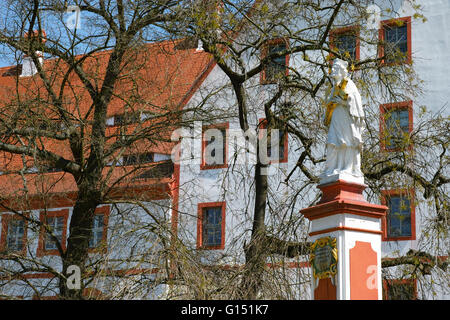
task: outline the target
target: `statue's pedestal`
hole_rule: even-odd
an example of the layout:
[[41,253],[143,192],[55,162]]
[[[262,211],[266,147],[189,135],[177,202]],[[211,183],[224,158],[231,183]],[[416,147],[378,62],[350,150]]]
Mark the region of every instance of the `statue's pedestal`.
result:
[[[381,270],[381,220],[387,210],[386,206],[371,204],[364,199],[363,192],[366,185],[338,180],[317,186],[322,192],[322,197],[318,204],[300,211],[303,215],[311,221],[310,240],[314,242],[318,240],[315,244],[314,258],[311,263],[317,277],[312,276],[312,296],[316,299],[354,300],[363,299],[373,300],[382,299]],[[328,241],[333,241],[335,248],[333,252],[337,259],[337,269],[334,265],[330,267],[331,272],[326,272],[330,263],[330,247],[324,244]]]

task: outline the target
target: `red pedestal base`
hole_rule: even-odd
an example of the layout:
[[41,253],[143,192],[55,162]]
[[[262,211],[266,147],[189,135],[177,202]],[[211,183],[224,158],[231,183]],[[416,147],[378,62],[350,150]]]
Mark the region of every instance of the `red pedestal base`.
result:
[[318,204],[338,200],[350,200],[366,202],[363,195],[363,191],[368,186],[348,182],[340,180],[338,181],[322,185],[318,185],[318,187],[322,192],[322,197]]
[[371,204],[364,199],[363,192],[366,186],[339,180],[338,181],[323,185],[319,185],[318,187],[322,192],[321,200],[314,206],[303,209],[300,211],[304,216],[310,220],[313,220],[336,214],[345,213],[358,215],[377,218],[381,218],[385,215],[387,206]]
[[346,300],[371,299],[381,299],[381,219],[386,215],[387,207],[382,205],[371,204],[364,199],[363,192],[366,186],[340,180],[317,186],[323,192],[320,200],[316,205],[299,211],[311,221],[311,229],[309,234],[312,241],[325,237],[330,237],[336,239],[337,257],[337,273],[334,277],[334,282],[329,278],[319,280],[313,279],[313,289],[312,296],[316,299]]

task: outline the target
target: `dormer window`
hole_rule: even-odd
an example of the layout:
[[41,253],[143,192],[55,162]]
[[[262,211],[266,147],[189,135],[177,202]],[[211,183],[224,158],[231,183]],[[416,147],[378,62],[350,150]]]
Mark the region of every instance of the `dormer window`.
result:
[[[38,71],[38,70],[32,58],[32,57],[25,55],[23,58],[22,67],[22,71],[20,77],[27,77],[35,75]],[[42,52],[35,52],[38,57],[39,64],[42,65],[44,60],[43,57]]]
[[122,159],[122,164],[126,166],[127,165],[136,165],[141,164],[150,163],[154,161],[154,157],[153,153],[148,152],[148,153],[124,155]]
[[137,111],[135,112],[128,112],[114,115],[106,119],[106,125],[109,126],[120,126],[143,122],[149,119],[150,119],[151,115],[150,113],[142,111]]
[[[22,71],[20,77],[27,77],[35,75],[38,71],[38,70],[31,56],[27,55],[24,55],[22,65]],[[29,38],[29,40],[39,37],[41,42],[44,43],[46,42],[46,34],[44,30],[41,30],[40,36],[38,30],[34,30],[31,34],[27,33],[24,34],[24,38]],[[41,51],[36,51],[35,54],[39,63],[40,66],[44,65],[43,64],[44,59],[43,54]]]

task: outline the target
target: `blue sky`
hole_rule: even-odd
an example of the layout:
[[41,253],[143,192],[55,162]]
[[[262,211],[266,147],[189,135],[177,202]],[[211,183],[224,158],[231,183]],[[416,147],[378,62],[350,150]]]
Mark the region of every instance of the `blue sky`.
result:
[[[55,46],[61,45],[65,47],[70,47],[69,41],[73,38],[74,27],[78,22],[77,34],[83,36],[95,34],[96,26],[86,19],[91,15],[87,12],[72,11],[62,13],[59,15],[42,12],[42,27],[46,32],[49,38],[53,40],[58,39],[57,43],[54,43]],[[6,1],[2,0],[0,3],[0,30],[16,30],[13,35],[17,37],[20,33],[20,28],[26,32],[28,29],[28,25],[23,28],[20,27],[20,22],[16,17],[15,6],[10,4]],[[14,65],[20,62],[21,54],[16,52],[4,45],[0,45],[0,67]],[[86,41],[77,45],[74,53],[78,54],[82,53],[89,48],[89,43]],[[52,45],[50,42],[46,45]]]

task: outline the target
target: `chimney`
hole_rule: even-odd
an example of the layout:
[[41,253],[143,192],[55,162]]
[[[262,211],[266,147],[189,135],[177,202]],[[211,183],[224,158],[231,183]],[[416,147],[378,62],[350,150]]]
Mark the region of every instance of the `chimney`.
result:
[[[222,22],[222,16],[224,9],[224,5],[222,0],[199,0],[200,11],[206,15],[206,24],[208,27],[212,27],[216,28],[215,32],[217,37],[221,37],[221,32],[219,27]],[[196,52],[203,52],[204,50],[203,45],[203,41],[199,38],[197,44]]]
[[[22,70],[20,77],[25,77],[32,76],[38,72],[37,68],[31,56],[26,55],[23,57]],[[41,51],[36,51],[36,54],[38,57],[39,64],[42,65],[43,63],[43,56]]]
[[198,43],[197,45],[196,52],[202,52],[204,51],[203,46],[203,41],[200,39],[198,39]]
[[[38,71],[36,66],[31,56],[25,55],[24,54],[22,66],[22,71],[20,77],[27,77],[35,75]],[[31,34],[27,33],[24,34],[24,38],[28,38],[27,37],[31,39],[36,37],[36,38],[40,36],[42,43],[45,43],[46,39],[46,34],[44,30],[41,31],[41,35],[39,35],[39,34],[38,30],[34,30]],[[44,60],[42,51],[36,51],[35,53],[38,58],[39,64],[42,65]]]

